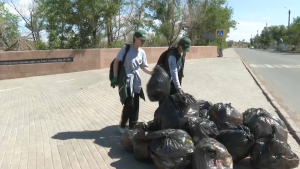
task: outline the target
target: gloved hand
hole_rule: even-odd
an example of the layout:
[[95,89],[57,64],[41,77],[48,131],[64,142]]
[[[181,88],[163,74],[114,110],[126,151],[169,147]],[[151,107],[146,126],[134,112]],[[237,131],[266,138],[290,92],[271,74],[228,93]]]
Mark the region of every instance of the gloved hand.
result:
[[184,92],[182,88],[179,88],[178,91],[180,94],[184,94]]
[[115,87],[118,83],[118,78],[117,77],[113,77],[112,81],[111,82],[111,87],[115,88]]

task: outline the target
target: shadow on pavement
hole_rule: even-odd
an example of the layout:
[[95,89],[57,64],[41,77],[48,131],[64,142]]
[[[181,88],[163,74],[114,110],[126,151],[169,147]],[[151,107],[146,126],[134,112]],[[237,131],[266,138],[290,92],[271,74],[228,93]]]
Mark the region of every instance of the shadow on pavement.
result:
[[110,148],[108,155],[111,159],[116,160],[110,164],[113,167],[117,169],[141,169],[139,168],[153,169],[155,165],[151,164],[148,164],[137,161],[134,157],[132,153],[130,153],[125,150],[124,149],[120,143],[120,136],[121,136],[118,130],[118,125],[113,125],[115,126],[108,126],[100,130],[88,131],[80,131],[60,132],[50,138],[55,139],[61,140],[78,139],[83,139],[94,140],[94,143],[102,147]]

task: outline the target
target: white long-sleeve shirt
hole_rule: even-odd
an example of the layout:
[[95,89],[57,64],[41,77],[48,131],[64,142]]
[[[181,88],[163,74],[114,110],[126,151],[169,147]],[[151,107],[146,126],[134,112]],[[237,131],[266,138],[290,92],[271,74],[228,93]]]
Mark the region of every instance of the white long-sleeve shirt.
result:
[[169,57],[168,62],[171,76],[171,80],[172,80],[176,88],[176,89],[180,89],[181,87],[180,80],[179,82],[178,72],[181,68],[183,64],[183,60],[182,55],[183,55],[182,53],[180,58],[177,63],[176,61],[176,57],[172,55]]

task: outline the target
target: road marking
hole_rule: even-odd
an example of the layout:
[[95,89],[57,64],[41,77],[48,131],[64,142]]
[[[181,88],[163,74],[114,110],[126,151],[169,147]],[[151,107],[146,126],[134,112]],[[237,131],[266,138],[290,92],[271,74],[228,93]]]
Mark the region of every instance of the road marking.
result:
[[20,89],[22,87],[15,87],[17,88],[13,88],[0,90],[0,92],[2,92],[11,90]]
[[300,68],[299,66],[295,65],[288,65],[291,66],[293,68]]
[[62,82],[72,81],[76,79],[70,79],[68,80],[57,81],[55,81],[59,83]]
[[257,67],[266,68],[266,66],[264,65],[257,65]]
[[278,65],[273,65],[274,67],[279,68],[284,68],[282,66]]
[[291,68],[291,67],[286,65],[282,65],[282,66],[287,68]]
[[267,64],[263,64],[267,67],[270,68],[275,68],[272,66]]
[[277,65],[263,64],[248,64],[252,67],[257,68],[300,68],[300,65]]
[[100,74],[103,76],[104,76],[108,74]]
[[190,64],[195,64],[197,62],[193,62],[191,63],[187,63]]
[[267,66],[263,65],[256,65],[256,67],[261,67],[265,68]]

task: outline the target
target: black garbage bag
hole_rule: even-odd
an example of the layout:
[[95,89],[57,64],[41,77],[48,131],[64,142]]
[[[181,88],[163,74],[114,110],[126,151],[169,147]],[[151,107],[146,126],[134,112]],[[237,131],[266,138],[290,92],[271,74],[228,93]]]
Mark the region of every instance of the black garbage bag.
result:
[[152,162],[149,146],[151,142],[151,138],[147,137],[146,134],[148,134],[144,131],[139,131],[133,138],[133,150],[135,159],[142,161],[147,163]]
[[233,108],[229,102],[229,104],[217,103],[218,104],[214,104],[212,108],[209,111],[210,120],[214,121],[216,124],[219,130],[227,129],[227,128],[231,127],[235,127],[239,125],[243,124],[243,117],[241,113],[237,111],[234,107]]
[[199,112],[199,117],[205,118],[208,119],[210,118],[209,114],[209,110],[205,109],[201,110]]
[[205,138],[201,140],[200,141],[195,148],[193,154],[193,169],[233,169],[233,164],[232,157],[227,150],[225,146],[213,138]]
[[276,127],[274,127],[273,134],[270,135],[264,138],[261,138],[257,140],[253,150],[251,154],[251,163],[255,168],[262,169],[289,169],[298,167],[299,163],[299,157],[293,152],[288,144],[281,141],[275,138],[274,131],[276,134]]
[[124,148],[126,150],[129,152],[133,153],[133,137],[137,134],[138,130],[130,130],[126,131],[122,134],[121,139],[121,144]]
[[191,105],[189,109],[185,115],[183,116],[188,117],[198,117],[199,116],[199,112],[197,104],[193,104],[195,105]]
[[182,125],[184,125],[187,121],[188,117],[198,117],[199,115],[198,107],[196,99],[191,95],[186,93],[184,94],[178,94],[180,93],[169,96],[165,99],[163,101],[156,110],[154,114],[154,118],[153,122],[150,126],[151,130],[154,131],[165,129],[182,129]]
[[177,93],[173,95],[171,95],[171,96],[176,106],[181,110],[182,110],[186,118],[187,117],[198,117],[199,115],[199,107],[197,101],[194,96],[191,95],[187,93],[179,94],[181,93]]
[[183,111],[178,108],[178,107],[174,102],[171,96],[168,96],[160,105],[156,110],[154,114],[154,118],[153,122],[151,126],[152,130],[156,130],[154,131],[165,129],[180,129],[184,122],[180,122],[185,119],[183,119],[184,115]]
[[288,131],[286,126],[282,120],[274,116],[273,116],[265,110],[261,108],[251,108],[246,110],[243,114],[243,121],[244,125],[248,127],[255,137],[255,139],[263,138],[271,134],[273,130],[272,129],[273,124],[276,127],[277,131],[275,134],[275,138],[286,143],[287,141],[288,135]]
[[153,120],[146,122],[139,122],[132,128],[140,131],[151,131],[151,125],[152,127]]
[[213,105],[210,101],[200,100],[198,100],[197,103],[198,103],[199,111],[199,117],[200,117],[204,118],[209,119],[209,113],[208,113],[211,108]]
[[150,101],[159,101],[165,99],[165,97],[169,95],[170,93],[170,82],[168,74],[165,71],[161,66],[157,65],[156,65],[154,69],[154,73],[149,80],[148,84],[147,85],[147,93]]
[[208,120],[204,118],[198,117],[193,117],[188,119],[189,130],[188,134],[189,132],[191,136],[195,145],[197,145],[200,140],[204,138],[208,138],[210,137],[215,138],[218,134],[218,130],[216,124],[212,121]]
[[190,136],[185,131],[181,130],[169,129],[165,129],[167,130],[161,130],[161,136],[158,138],[152,140],[150,144],[151,156],[157,168],[162,169],[183,169],[188,167],[191,163],[192,155],[194,147],[194,145]]
[[227,149],[231,155],[234,163],[237,163],[247,157],[250,153],[253,148],[255,141],[253,134],[251,134],[250,130],[248,127],[241,125],[237,126],[239,127],[230,128],[225,130],[220,131],[218,137],[217,135],[216,140],[223,144]]
[[132,140],[133,144],[133,151],[135,159],[136,159],[143,162],[149,163],[153,162],[151,157],[150,155],[150,151],[149,146],[152,140],[161,137],[161,131],[147,132],[148,131],[139,130],[134,136]]
[[208,110],[214,105],[209,101],[203,100],[199,100],[197,101],[199,108],[199,110],[204,110],[204,109]]

